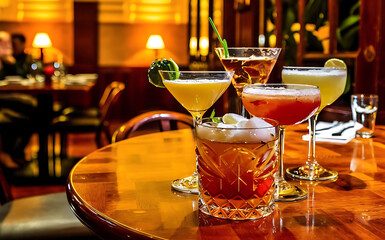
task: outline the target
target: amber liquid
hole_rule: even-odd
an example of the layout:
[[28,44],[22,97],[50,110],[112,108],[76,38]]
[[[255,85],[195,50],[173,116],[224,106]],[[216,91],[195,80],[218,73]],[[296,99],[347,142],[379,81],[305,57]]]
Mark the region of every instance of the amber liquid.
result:
[[212,141],[205,139],[201,139],[198,135],[197,144],[200,154],[198,162],[199,165],[198,170],[200,178],[200,194],[202,207],[201,210],[207,214],[221,218],[232,219],[250,219],[259,218],[270,214],[274,207],[273,197],[275,184],[274,179],[274,175],[277,169],[276,141],[253,143],[228,143]]
[[266,83],[273,68],[277,60],[277,59],[261,57],[262,58],[256,58],[252,59],[248,58],[221,58],[222,64],[227,71],[235,71],[232,79],[232,83],[235,88],[237,92],[238,96],[241,96],[243,87],[245,85],[255,83],[262,83],[262,84]]

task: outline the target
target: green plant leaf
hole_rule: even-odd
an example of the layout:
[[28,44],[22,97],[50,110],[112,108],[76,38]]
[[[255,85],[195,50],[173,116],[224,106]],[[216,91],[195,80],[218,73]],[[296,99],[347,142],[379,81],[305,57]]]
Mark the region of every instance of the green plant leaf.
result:
[[349,15],[359,15],[359,8],[361,4],[361,1],[357,1],[357,2],[356,4],[351,7],[353,8],[351,8],[349,13],[351,14]]
[[210,115],[210,117],[211,119],[215,117],[215,109],[213,109]]
[[341,29],[341,31],[345,30],[345,29],[358,24],[360,19],[360,16],[356,15],[352,15],[352,16],[347,17],[340,25],[338,29]]
[[215,117],[215,110],[214,108],[210,115],[210,120],[211,118],[212,122],[219,123],[221,122],[220,117]]
[[305,23],[311,23],[315,24],[316,28],[317,29],[325,24],[326,19],[327,15],[328,1],[314,0],[309,0],[306,5],[305,7],[304,18]]
[[296,17],[295,12],[292,8],[288,8],[287,11],[286,15],[284,19],[284,24],[283,28],[288,31],[290,31],[292,24],[296,21]]

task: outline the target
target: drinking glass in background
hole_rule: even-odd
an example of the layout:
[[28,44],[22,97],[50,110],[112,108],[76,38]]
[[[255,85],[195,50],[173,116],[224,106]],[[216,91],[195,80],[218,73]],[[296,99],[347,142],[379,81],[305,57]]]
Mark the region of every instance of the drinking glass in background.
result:
[[275,176],[278,166],[277,148],[279,131],[279,125],[277,121],[270,119],[266,119],[256,118],[248,120],[246,124],[242,125],[223,124],[215,122],[208,118],[197,121],[196,130],[197,147],[199,152],[198,160],[200,209],[203,213],[220,218],[238,220],[260,218],[269,215],[274,209]]
[[59,62],[54,62],[53,64],[54,70],[53,77],[52,75],[53,80],[58,82],[62,80],[65,80],[66,73],[64,64]]
[[239,48],[228,48],[229,56],[226,58],[224,48],[216,48],[215,51],[221,61],[224,68],[228,71],[235,71],[232,79],[232,83],[237,93],[239,102],[236,106],[236,113],[240,114],[243,116],[248,116],[240,100],[244,86],[250,84],[259,83],[263,84],[267,82],[270,74],[275,65],[281,51],[281,48],[253,48],[241,47]]
[[372,138],[375,128],[375,124],[378,106],[378,94],[353,94],[351,97],[351,105],[353,121],[357,123],[362,124],[363,127],[356,132],[356,136],[364,138]]
[[305,165],[291,169],[287,169],[286,172],[290,177],[299,179],[315,181],[320,180],[328,180],[336,178],[338,174],[336,171],[324,168],[317,162],[315,152],[316,122],[319,114],[322,109],[336,101],[343,93],[345,88],[347,75],[347,68],[325,67],[296,67],[284,66],[282,72],[282,83],[299,84],[308,84],[318,86],[321,93],[321,105],[317,111],[309,120],[309,133],[310,137],[309,142],[309,149],[308,158]]
[[37,82],[44,82],[45,79],[43,69],[43,65],[40,60],[36,59],[33,59],[31,64],[29,68],[29,72],[27,74],[27,78],[32,81]]

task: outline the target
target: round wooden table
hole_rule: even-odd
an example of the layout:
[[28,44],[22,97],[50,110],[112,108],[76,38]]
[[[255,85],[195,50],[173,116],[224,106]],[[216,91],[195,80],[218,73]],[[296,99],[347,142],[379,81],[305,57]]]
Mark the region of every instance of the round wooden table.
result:
[[[288,239],[385,239],[385,127],[378,126],[373,139],[354,139],[346,144],[317,143],[316,154],[321,165],[339,171],[339,178],[334,182],[317,182],[297,181],[292,183],[300,185],[309,191],[308,199],[296,202],[277,202],[274,213],[263,219],[244,221],[222,220],[205,215],[198,210],[198,196],[171,191],[170,183],[173,179],[187,176],[193,173],[195,166],[194,140],[190,129],[150,134],[136,137],[107,146],[92,153],[81,160],[72,170],[68,179],[67,196],[72,209],[79,219],[103,239]],[[307,123],[287,128],[285,146],[285,167],[292,167],[301,165],[306,161],[308,144],[301,138],[306,132]]]

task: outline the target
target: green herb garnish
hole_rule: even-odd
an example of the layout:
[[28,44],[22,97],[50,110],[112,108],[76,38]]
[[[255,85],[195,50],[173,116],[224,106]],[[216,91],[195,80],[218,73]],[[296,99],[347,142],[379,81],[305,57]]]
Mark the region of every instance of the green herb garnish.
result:
[[210,120],[211,118],[212,122],[219,123],[221,122],[220,117],[215,117],[215,110],[214,108],[210,115]]
[[224,49],[225,54],[225,58],[228,58],[229,56],[229,54],[227,42],[226,40],[221,38],[217,29],[212,19],[210,18],[212,17],[209,17],[209,21],[212,27],[216,33],[217,36]]

